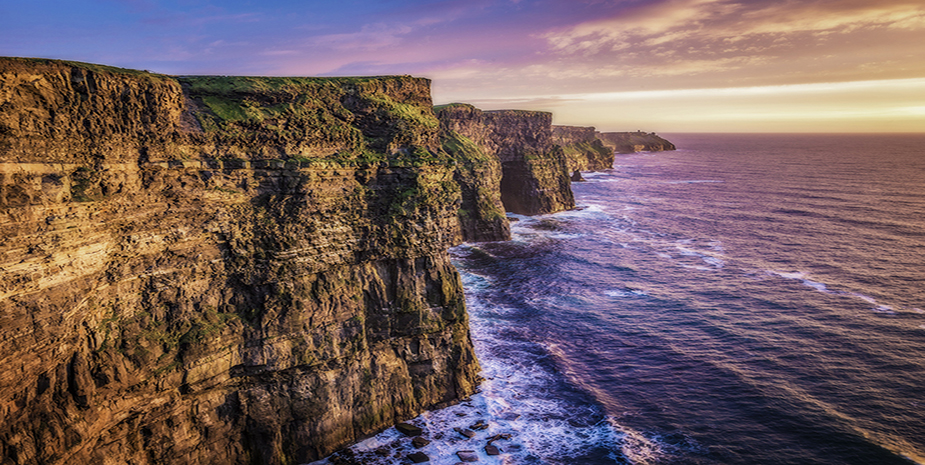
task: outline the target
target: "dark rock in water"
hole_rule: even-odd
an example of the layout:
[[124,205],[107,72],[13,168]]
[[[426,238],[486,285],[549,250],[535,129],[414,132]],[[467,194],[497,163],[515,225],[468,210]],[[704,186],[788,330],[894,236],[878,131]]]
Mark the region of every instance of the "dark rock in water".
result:
[[579,170],[574,170],[574,171],[570,179],[571,179],[572,182],[585,182],[585,180],[582,176]]
[[430,442],[430,441],[422,437],[419,436],[412,439],[412,445],[416,448],[422,448],[431,443]]
[[395,426],[398,431],[408,436],[418,436],[422,434],[423,430],[419,427],[406,423],[400,423]]
[[502,434],[497,434],[488,438],[488,440],[489,444],[497,440],[502,440],[500,439],[509,440],[511,439],[511,434],[507,433],[500,433]]
[[381,448],[377,448],[374,452],[376,455],[384,457],[389,456],[391,452],[388,448],[384,447],[379,447]]
[[457,451],[456,454],[462,462],[478,462],[478,456],[475,451],[469,450]]
[[484,449],[486,453],[490,456],[496,456],[500,454],[500,452],[499,448],[491,444],[487,444]]
[[454,430],[465,437],[470,439],[474,437],[475,437],[476,433],[468,429],[454,428]]
[[468,428],[475,431],[479,431],[484,430],[488,428],[488,424],[483,421],[485,420],[479,420]]
[[349,449],[346,449],[332,455],[329,459],[330,463],[334,465],[360,465],[357,459]]
[[409,454],[408,457],[413,463],[418,463],[429,462],[430,460],[428,456],[422,452],[414,452],[416,453]]

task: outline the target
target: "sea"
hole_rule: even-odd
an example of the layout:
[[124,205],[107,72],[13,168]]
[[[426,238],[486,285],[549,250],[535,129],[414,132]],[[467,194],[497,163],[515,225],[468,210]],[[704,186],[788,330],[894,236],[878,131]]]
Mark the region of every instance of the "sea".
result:
[[[424,428],[430,443],[418,450],[394,427],[350,449],[362,464],[410,464],[409,453],[424,452],[432,465],[457,464],[464,450],[484,464],[925,464],[925,134],[663,134],[678,147],[676,151],[618,155],[612,170],[583,174],[587,181],[572,183],[577,209],[534,217],[511,215],[513,241],[465,244],[450,250],[464,282],[474,344],[483,369],[481,391],[468,401],[409,421]],[[499,455],[488,455],[485,444],[497,446]],[[475,432],[471,440],[456,430]]]

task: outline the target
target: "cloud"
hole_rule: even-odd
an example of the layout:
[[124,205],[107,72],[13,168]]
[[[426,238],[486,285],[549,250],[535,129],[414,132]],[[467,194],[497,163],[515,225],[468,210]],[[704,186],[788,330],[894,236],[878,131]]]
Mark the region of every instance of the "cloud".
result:
[[408,25],[388,25],[380,23],[363,26],[359,32],[322,35],[313,37],[308,42],[308,46],[316,46],[329,48],[342,51],[374,51],[397,46],[401,44],[404,37],[414,30]]
[[[742,0],[664,0],[656,3],[621,11],[618,15],[604,19],[585,22],[565,29],[548,33],[545,37],[554,51],[571,54],[592,54],[638,47],[654,48],[659,46],[685,44],[695,52],[716,53],[715,45],[722,42],[725,46],[720,52],[754,52],[755,42],[761,41],[767,48],[782,44],[779,38],[797,34],[817,35],[846,34],[865,29],[882,29],[925,30],[925,5],[906,1],[868,2],[853,0],[816,1]],[[736,44],[750,44],[749,48],[739,48]]]
[[[896,93],[918,92],[925,89],[925,78],[912,78],[908,79],[880,80],[841,82],[829,82],[785,85],[714,88],[680,89],[649,91],[617,92],[603,92],[580,94],[568,94],[557,97],[572,101],[609,101],[675,99],[696,97],[713,99],[730,97],[789,96],[816,96],[828,94],[865,93],[887,92]],[[523,98],[541,99],[549,96],[532,96]]]
[[271,50],[266,50],[260,53],[260,55],[273,57],[278,56],[291,56],[300,54],[300,51],[296,50],[276,49]]

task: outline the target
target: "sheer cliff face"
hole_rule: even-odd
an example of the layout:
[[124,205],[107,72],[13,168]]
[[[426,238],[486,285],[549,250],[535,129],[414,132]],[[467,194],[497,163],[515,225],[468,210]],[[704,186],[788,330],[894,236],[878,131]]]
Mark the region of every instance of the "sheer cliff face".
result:
[[653,133],[635,132],[609,132],[605,133],[597,133],[597,137],[603,141],[604,145],[617,153],[630,153],[646,151],[661,151],[676,150],[675,146],[670,142]]
[[485,142],[489,136],[488,127],[482,124],[479,110],[469,105],[452,105],[438,110],[437,115],[440,121],[441,139],[444,150],[456,160],[457,166],[455,177],[461,189],[462,204],[458,214],[463,241],[471,242],[510,240],[510,227],[501,198],[502,164],[497,156],[475,141]]
[[567,167],[570,172],[577,170],[582,171],[596,171],[609,169],[613,167],[614,157],[614,150],[605,146],[603,142],[599,139],[594,127],[558,126],[552,126],[553,143],[561,146],[565,155]]
[[309,461],[424,409],[471,395],[478,380],[460,282],[444,251],[459,239],[460,192],[453,165],[439,149],[438,123],[430,107],[429,81],[404,77],[357,79],[174,78],[102,67],[35,60],[0,59],[0,359],[0,464],[110,463],[297,463]]
[[571,191],[565,156],[561,148],[552,142],[551,113],[513,110],[492,111],[484,112],[468,105],[455,104],[438,109],[442,125],[478,147],[485,154],[496,158],[501,162],[502,178],[500,182],[501,199],[506,210],[516,213],[530,215],[550,213],[574,208],[574,199]]

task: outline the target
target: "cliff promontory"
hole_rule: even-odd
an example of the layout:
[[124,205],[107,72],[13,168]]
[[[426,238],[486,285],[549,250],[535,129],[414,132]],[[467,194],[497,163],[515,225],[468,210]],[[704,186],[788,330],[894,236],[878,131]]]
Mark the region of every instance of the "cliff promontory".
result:
[[598,171],[612,168],[614,160],[614,151],[612,147],[607,147],[598,136],[599,134],[594,127],[585,127],[552,125],[553,142],[561,146],[566,158],[568,172],[581,171]]
[[597,137],[608,147],[617,153],[630,153],[646,151],[661,151],[676,150],[675,146],[670,142],[653,133],[638,132],[613,132],[597,133]]
[[531,215],[550,213],[574,208],[574,202],[565,155],[561,147],[552,141],[551,113],[515,110],[483,111],[467,104],[452,104],[436,108],[445,134],[458,143],[479,151],[485,157],[496,158],[500,163],[502,175],[500,181],[501,200],[505,210],[520,214]]
[[428,80],[408,77],[306,79],[286,78],[173,77],[91,65],[44,60],[0,59],[0,357],[0,464],[104,463],[109,464],[275,464],[307,462],[430,407],[453,402],[474,393],[478,368],[471,345],[461,284],[445,250],[462,238],[459,219],[463,198],[454,160],[441,149],[440,124],[432,111]]

